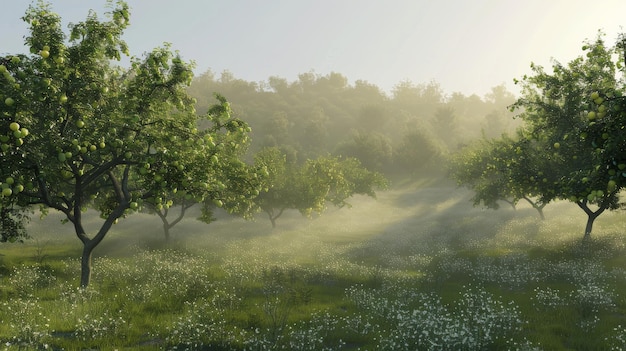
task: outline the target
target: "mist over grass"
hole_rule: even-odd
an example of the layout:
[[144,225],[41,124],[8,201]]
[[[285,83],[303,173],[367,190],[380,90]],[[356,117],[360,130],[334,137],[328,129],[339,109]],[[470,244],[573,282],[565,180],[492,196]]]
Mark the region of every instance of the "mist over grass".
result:
[[[626,346],[622,325],[626,316],[626,300],[620,295],[626,285],[623,211],[605,213],[597,221],[592,244],[581,244],[585,215],[573,203],[559,202],[546,206],[544,222],[530,206],[520,203],[515,211],[506,204],[496,211],[471,206],[471,193],[444,181],[427,180],[399,185],[378,194],[378,198],[353,197],[350,208],[328,208],[324,214],[308,219],[293,211],[285,212],[275,229],[262,213],[252,222],[217,213],[217,221],[207,225],[194,220],[194,211],[172,230],[173,240],[166,245],[159,218],[146,214],[135,214],[119,222],[95,253],[93,287],[84,292],[77,290],[80,246],[69,225],[60,225],[61,217],[54,213],[42,220],[33,219],[29,228],[33,238],[24,244],[4,244],[0,248],[0,296],[2,305],[0,339],[10,349],[45,347],[72,349],[122,347],[134,349],[323,350],[523,350],[616,349]],[[99,220],[94,212],[85,221],[95,229]]]

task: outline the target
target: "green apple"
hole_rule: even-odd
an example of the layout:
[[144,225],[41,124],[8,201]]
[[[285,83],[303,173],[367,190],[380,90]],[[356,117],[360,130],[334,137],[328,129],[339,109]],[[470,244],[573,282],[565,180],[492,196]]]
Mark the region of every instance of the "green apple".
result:
[[594,111],[590,111],[587,116],[589,120],[594,120],[596,117],[596,113]]
[[132,203],[131,201],[129,205],[131,209],[136,210],[138,207],[138,203],[133,201]]
[[10,98],[12,97],[7,97],[4,102],[7,106],[11,106],[14,105],[14,99]]
[[21,137],[25,137],[29,135],[29,130],[26,128],[22,128],[20,129],[21,135]]
[[58,155],[58,159],[60,162],[64,162],[66,161],[66,157],[65,153],[59,153]]
[[559,142],[555,142],[554,144],[554,148],[556,149],[560,148],[560,143]]
[[62,94],[59,99],[59,102],[62,103],[62,104],[67,102],[68,98],[66,94]]
[[607,184],[607,190],[610,192],[614,191],[616,188],[616,182],[613,180],[609,180],[609,182]]
[[[76,126],[79,128],[83,128],[85,125],[84,121],[80,120],[77,120],[76,122]],[[67,100],[67,96],[65,99]]]
[[63,64],[64,62],[64,58],[61,56],[55,58],[55,62],[58,64]]
[[17,140],[16,138],[15,144],[16,146],[20,146],[23,145],[24,142],[22,138],[18,138]]
[[213,202],[216,206],[221,208],[223,206],[223,202],[221,200],[217,199],[213,199]]
[[617,165],[618,169],[623,170],[626,168],[626,164],[622,164],[624,163],[620,164]]
[[97,150],[97,146],[92,144],[89,146],[89,150],[91,151],[95,151]]
[[20,193],[24,190],[24,186],[21,184],[17,184],[14,189],[16,193]]
[[10,177],[7,177],[5,180],[6,183],[10,185],[14,184],[15,181],[14,178]]
[[7,197],[12,195],[13,193],[12,189],[10,188],[4,188],[2,191],[2,196]]
[[41,57],[45,59],[46,58],[48,58],[50,54],[48,50],[41,50],[39,53]]

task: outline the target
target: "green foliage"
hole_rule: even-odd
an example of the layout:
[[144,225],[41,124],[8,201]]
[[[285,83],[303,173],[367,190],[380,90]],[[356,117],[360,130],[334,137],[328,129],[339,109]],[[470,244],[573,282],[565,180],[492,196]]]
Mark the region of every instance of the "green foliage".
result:
[[393,157],[395,166],[409,174],[429,174],[437,173],[440,169],[441,164],[436,163],[442,160],[442,156],[444,151],[427,131],[415,128],[407,130],[402,136],[399,143],[395,148]]
[[[512,97],[503,86],[496,87],[482,99],[476,95],[467,96],[457,93],[446,96],[437,83],[417,84],[401,81],[389,96],[376,86],[364,81],[357,81],[350,85],[347,78],[337,73],[322,75],[307,73],[299,75],[297,80],[291,81],[278,77],[271,77],[265,82],[250,82],[235,78],[231,72],[226,71],[218,75],[209,71],[194,79],[189,89],[190,94],[198,99],[198,110],[205,111],[210,104],[207,98],[213,91],[219,91],[228,96],[237,115],[252,127],[250,150],[253,154],[266,147],[276,147],[289,152],[289,158],[312,159],[329,154],[358,158],[368,170],[384,173],[387,177],[402,178],[427,175],[435,165],[443,163],[443,156],[484,132],[490,135],[498,135],[512,128],[507,118],[512,114],[505,108],[512,103]],[[403,140],[416,136],[415,140]]]
[[545,162],[544,155],[530,143],[518,135],[517,140],[504,135],[498,139],[482,139],[466,147],[452,156],[449,161],[448,170],[451,178],[455,180],[458,185],[464,186],[474,191],[473,202],[475,206],[482,203],[486,208],[499,209],[499,201],[507,202],[514,207],[522,199],[528,201],[539,213],[543,219],[542,209],[548,202],[544,197],[544,193],[550,193],[555,180],[547,178],[555,173],[545,167],[551,164]]
[[574,202],[588,215],[585,238],[591,234],[593,222],[604,210],[618,209],[619,193],[626,185],[626,138],[623,132],[626,118],[623,82],[617,79],[617,69],[624,69],[621,62],[614,62],[614,57],[624,54],[621,46],[606,48],[601,34],[597,39],[584,45],[585,57],[581,56],[564,65],[554,61],[551,73],[546,72],[543,67],[532,65],[533,74],[518,82],[523,88],[522,97],[512,105],[512,109],[520,111],[518,117],[526,123],[518,131],[515,141],[504,137],[498,140],[484,142],[476,149],[470,149],[454,158],[452,164],[452,174],[459,184],[464,184],[476,191],[475,203],[484,202],[487,206],[494,207],[497,200],[508,198],[514,203],[521,198],[537,197],[539,208],[554,200],[562,199]]
[[[616,71],[624,69],[622,63],[614,61],[615,57],[623,56],[623,49],[618,46],[607,49],[600,33],[595,41],[586,43],[583,47],[586,54],[571,61],[566,65],[554,62],[551,73],[545,72],[542,67],[532,66],[534,75],[521,81],[524,96],[513,105],[521,110],[520,116],[526,123],[525,140],[538,145],[543,149],[543,160],[550,172],[549,187],[537,187],[545,203],[554,199],[568,199],[582,208],[589,216],[585,237],[589,236],[593,219],[607,209],[618,208],[619,192],[626,184],[626,173],[618,168],[626,163],[624,153],[626,142],[623,131],[626,118],[623,108],[625,103],[622,97],[624,90],[623,82],[618,80]],[[597,205],[597,210],[590,209],[589,205]]]
[[[608,350],[625,348],[623,316],[626,306],[623,296],[626,287],[623,219],[620,213],[608,213],[605,224],[596,233],[597,240],[583,245],[573,231],[572,216],[579,210],[563,203],[553,211],[560,214],[539,222],[529,211],[501,212],[497,217],[462,201],[468,193],[440,183],[431,187],[395,189],[379,194],[380,202],[362,198],[351,212],[336,211],[302,228],[299,218],[284,218],[284,228],[270,232],[253,223],[235,219],[221,221],[207,241],[193,239],[178,248],[140,250],[154,234],[145,229],[153,228],[153,217],[137,215],[115,229],[117,238],[134,238],[123,245],[103,245],[101,255],[94,259],[95,277],[89,289],[77,289],[71,281],[77,270],[73,238],[58,238],[53,231],[61,226],[51,218],[32,223],[33,236],[47,243],[43,248],[43,263],[35,254],[40,246],[35,241],[4,245],[0,269],[0,341],[6,350],[43,349],[187,349],[270,350],[278,348],[293,350],[390,350],[493,349]],[[429,216],[416,216],[416,207],[428,210]],[[199,232],[204,225],[190,221]]]
[[0,242],[10,242],[21,241],[29,237],[26,229],[26,225],[30,219],[28,215],[32,212],[29,208],[25,207],[16,206],[8,201],[2,201],[2,205],[0,207]]
[[278,148],[267,148],[260,151],[255,157],[255,164],[268,173],[265,188],[255,200],[258,207],[268,214],[273,226],[277,225],[275,221],[287,209],[295,209],[308,216],[315,212],[320,213],[325,210],[327,201],[338,207],[349,205],[346,200],[356,194],[362,194],[374,197],[376,189],[386,188],[386,179],[381,174],[366,170],[356,158],[341,159],[337,157],[320,157],[306,160],[302,165],[295,163],[288,163],[285,155]]
[[[192,65],[185,62],[167,46],[155,49],[140,58],[132,57],[130,69],[122,68],[111,62],[129,51],[121,36],[128,23],[128,5],[119,1],[112,8],[107,21],[100,21],[94,13],[90,13],[86,21],[70,25],[69,41],[61,29],[60,18],[50,11],[50,6],[43,3],[29,9],[24,17],[31,31],[25,42],[31,49],[31,54],[1,57],[0,99],[1,159],[3,166],[0,172],[3,185],[3,209],[9,202],[22,207],[37,204],[60,211],[73,226],[85,249],[81,282],[84,287],[89,281],[89,262],[91,253],[118,219],[141,208],[143,201],[157,209],[169,200],[170,195],[177,192],[189,194],[198,201],[221,194],[225,187],[224,182],[239,166],[233,160],[234,150],[246,144],[249,128],[242,121],[231,118],[229,103],[221,96],[205,116],[210,126],[199,131],[193,100],[185,91],[192,78]],[[82,224],[82,213],[93,203],[105,221],[97,232],[88,236]]]
[[340,143],[334,153],[346,157],[352,157],[357,159],[361,162],[363,166],[369,170],[378,172],[387,173],[389,168],[393,165],[393,161],[392,144],[388,137],[382,134],[373,132],[368,133],[362,132],[355,132],[350,139]]

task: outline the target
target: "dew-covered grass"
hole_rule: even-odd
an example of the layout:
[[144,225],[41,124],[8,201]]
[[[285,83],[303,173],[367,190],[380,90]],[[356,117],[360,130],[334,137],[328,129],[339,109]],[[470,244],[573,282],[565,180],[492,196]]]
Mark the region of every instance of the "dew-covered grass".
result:
[[[0,245],[0,349],[13,350],[49,349],[59,350],[439,350],[626,350],[626,260],[624,212],[604,213],[596,222],[592,242],[581,242],[585,215],[573,204],[557,203],[546,206],[544,222],[532,208],[519,205],[516,211],[504,205],[498,212],[471,207],[468,193],[443,183],[432,182],[395,188],[380,194],[378,200],[356,198],[351,209],[329,209],[323,216],[307,219],[290,211],[280,218],[276,230],[263,215],[251,222],[220,214],[217,221],[207,226],[188,218],[173,229],[174,241],[164,244],[159,220],[146,214],[135,215],[119,223],[96,251],[91,287],[85,290],[78,289],[80,245],[68,226],[60,226],[58,215],[31,222],[32,239],[24,244]],[[91,216],[89,225],[96,227],[98,216]]]

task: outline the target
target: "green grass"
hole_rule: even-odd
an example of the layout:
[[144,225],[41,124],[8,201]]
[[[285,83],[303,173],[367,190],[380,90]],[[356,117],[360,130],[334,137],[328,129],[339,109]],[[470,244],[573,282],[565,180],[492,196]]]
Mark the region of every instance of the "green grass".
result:
[[[291,211],[280,218],[275,230],[263,215],[251,222],[222,216],[209,226],[192,220],[194,214],[173,229],[174,241],[165,245],[158,219],[140,213],[120,222],[96,251],[92,285],[86,292],[78,289],[80,245],[68,226],[60,225],[58,214],[30,224],[33,239],[23,244],[1,244],[0,258],[0,342],[7,349],[90,349],[155,350],[159,349],[254,350],[391,350],[438,349],[461,350],[608,350],[626,347],[626,270],[623,212],[603,214],[596,222],[592,243],[581,244],[585,215],[574,204],[554,203],[545,208],[546,220],[542,222],[534,210],[521,204],[516,212],[504,205],[498,212],[471,207],[468,193],[441,182],[420,182],[401,186],[380,194],[378,200],[356,197],[351,209],[329,209],[323,216],[308,220]],[[92,213],[87,224],[93,230],[97,229],[98,217]]]

